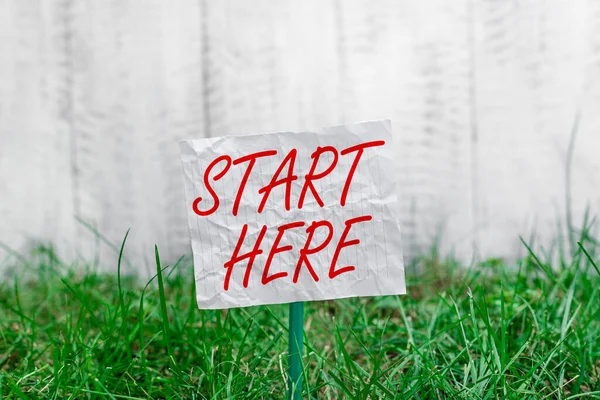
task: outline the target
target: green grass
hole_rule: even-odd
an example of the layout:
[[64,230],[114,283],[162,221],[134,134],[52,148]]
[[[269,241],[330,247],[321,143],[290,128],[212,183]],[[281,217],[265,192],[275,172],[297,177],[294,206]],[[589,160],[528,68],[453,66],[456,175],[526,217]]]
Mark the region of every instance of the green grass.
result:
[[[585,238],[586,255],[580,248],[570,262],[547,263],[532,252],[515,265],[507,266],[500,260],[492,260],[466,268],[433,256],[419,260],[421,275],[408,277],[408,295],[307,303],[305,321],[304,398],[391,398],[441,399],[462,398],[485,399],[525,398],[554,399],[600,398],[600,274],[591,261],[597,256],[592,239]],[[218,311],[201,311],[196,308],[192,267],[186,258],[173,267],[161,265],[157,250],[158,275],[146,284],[127,276],[94,272],[84,266],[67,266],[60,262],[49,248],[41,248],[13,266],[20,272],[0,283],[0,398],[96,398],[119,399],[145,398],[220,399],[284,398],[286,393],[287,306],[266,306]]]

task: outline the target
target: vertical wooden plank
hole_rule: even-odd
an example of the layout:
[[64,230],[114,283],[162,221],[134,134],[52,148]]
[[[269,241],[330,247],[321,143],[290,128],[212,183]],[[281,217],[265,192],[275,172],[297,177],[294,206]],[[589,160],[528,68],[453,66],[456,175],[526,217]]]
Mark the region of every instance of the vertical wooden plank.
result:
[[303,129],[343,124],[343,105],[340,96],[344,89],[342,79],[344,79],[340,56],[340,18],[337,13],[336,4],[332,1],[314,1],[288,2],[286,9],[282,10],[278,19],[280,36],[285,41],[281,53],[284,71],[282,77],[289,77],[281,82],[286,90],[279,93],[277,100],[280,104],[280,113],[285,116],[285,121],[290,121],[290,129]]
[[208,62],[210,81],[208,89],[212,136],[300,129],[339,123],[337,108],[337,88],[335,58],[334,17],[331,7],[326,3],[314,1],[302,2],[275,2],[261,1],[249,3],[241,1],[207,2],[208,29],[207,38],[210,42]]
[[[55,84],[56,75],[54,67],[56,60],[50,40],[53,22],[48,19],[47,8],[36,1],[10,1],[2,3],[0,13],[3,47],[0,58],[0,72],[4,78],[0,86],[0,136],[2,144],[0,152],[0,213],[2,220],[0,231],[0,240],[16,250],[24,250],[37,241],[55,245],[61,256],[67,256],[73,234],[72,211],[72,198],[68,130],[60,117],[64,111],[61,88]],[[52,7],[61,7],[58,2]]]
[[565,177],[567,153],[570,133],[584,85],[583,76],[586,37],[584,20],[585,10],[581,2],[568,2],[556,0],[523,4],[486,1],[478,3],[478,16],[480,23],[478,57],[480,90],[479,95],[481,180],[482,198],[482,254],[504,256],[510,254],[523,254],[518,235],[528,236],[535,233],[538,243],[544,243],[546,249],[560,235],[559,222],[564,226],[565,216]]
[[[119,13],[111,13],[114,4],[107,2],[98,3],[66,2],[64,7],[52,10],[55,27],[64,25],[64,21],[71,21],[63,28],[69,40],[63,44],[58,37],[55,51],[64,58],[62,65],[71,66],[61,74],[66,98],[71,99],[71,107],[67,116],[70,127],[75,216],[91,226],[116,245],[128,226],[123,226],[131,216],[130,184],[132,167],[126,154],[128,150],[123,147],[129,144],[133,135],[123,103],[127,101],[129,93],[122,83],[127,80],[128,72],[118,53],[123,44],[123,19],[126,14],[125,2]],[[105,247],[102,240],[78,222],[74,239],[79,257],[84,260],[94,259],[104,265],[114,262],[114,253]],[[112,225],[112,218],[119,222]]]
[[186,254],[190,251],[189,234],[183,193],[183,178],[177,142],[184,139],[203,137],[210,134],[210,123],[206,122],[205,113],[207,105],[208,89],[204,87],[204,81],[210,81],[210,76],[205,73],[205,62],[209,49],[203,39],[203,23],[205,28],[208,20],[205,14],[206,4],[201,0],[187,0],[176,2],[161,2],[162,34],[162,59],[164,70],[165,91],[164,95],[165,107],[165,132],[159,140],[160,156],[163,173],[160,178],[164,183],[162,192],[158,195],[164,196],[164,203],[161,212],[165,217],[163,229],[166,233],[167,256],[174,259]]
[[[12,195],[9,191],[8,170],[10,168],[8,155],[14,145],[8,144],[12,142],[8,124],[8,116],[10,113],[10,97],[14,81],[10,79],[0,79],[0,140],[2,144],[0,147],[0,191],[3,195],[0,199],[0,215],[3,218],[10,213]],[[0,76],[10,77],[14,77],[14,68],[16,37],[13,27],[13,2],[2,2],[0,5],[0,39],[3,44],[3,51],[0,52]],[[3,223],[0,229],[0,240],[7,245],[14,246],[18,246],[18,242],[14,236],[13,228],[7,223]],[[10,255],[6,249],[0,246],[0,259],[1,265],[5,265],[4,261],[9,259]]]
[[466,9],[448,5],[444,1],[410,2],[391,2],[339,2],[343,25],[343,52],[348,84],[344,98],[344,114],[354,120],[388,117],[392,119],[399,159],[398,172],[402,200],[403,232],[409,255],[422,254],[436,243],[445,251],[451,251],[461,256],[471,252],[472,218],[470,211],[471,191],[470,173],[469,106],[469,67]]
[[203,58],[205,62],[205,69],[203,79],[207,116],[210,123],[206,124],[209,136],[216,136],[249,133],[274,128],[275,120],[273,114],[274,104],[272,94],[275,89],[277,66],[276,35],[273,16],[281,6],[279,2],[269,8],[265,2],[207,2],[202,2],[205,15],[202,23],[203,45]]
[[[577,102],[581,105],[581,119],[579,129],[574,139],[571,172],[571,191],[573,221],[576,228],[581,228],[584,213],[589,210],[593,217],[597,217],[600,206],[600,159],[598,155],[600,151],[600,115],[596,110],[600,109],[600,1],[588,1],[582,3],[579,15],[579,23],[580,35],[577,39],[583,47],[582,52],[581,73],[583,77],[583,86]],[[594,233],[598,235],[598,227],[594,225]]]
[[[81,34],[87,38],[80,54],[86,62],[74,87],[75,95],[78,100],[75,112],[75,125],[79,174],[78,183],[81,218],[91,224],[111,242],[117,245],[121,242],[128,228],[132,229],[128,241],[127,254],[143,272],[151,261],[153,244],[159,244],[167,259],[171,258],[167,248],[169,242],[167,224],[171,215],[165,211],[177,204],[169,204],[173,197],[165,196],[174,188],[168,181],[177,164],[175,136],[168,133],[162,29],[163,25],[161,2],[115,2],[85,3],[86,7],[81,10]],[[85,258],[96,251],[97,242],[95,236],[80,226],[78,234],[83,240],[82,252]],[[115,252],[101,245],[101,264],[114,266],[116,261]]]

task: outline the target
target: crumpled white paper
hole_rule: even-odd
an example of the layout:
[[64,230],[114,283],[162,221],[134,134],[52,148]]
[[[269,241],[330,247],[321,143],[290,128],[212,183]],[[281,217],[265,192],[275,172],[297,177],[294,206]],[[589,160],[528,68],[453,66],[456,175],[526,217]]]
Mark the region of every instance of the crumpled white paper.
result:
[[[333,127],[298,133],[287,132],[255,135],[198,139],[179,142],[185,181],[185,197],[193,252],[198,307],[202,309],[215,309],[363,296],[406,294],[399,222],[399,203],[397,195],[390,120],[384,120]],[[257,159],[249,175],[236,216],[232,213],[235,198],[248,163],[232,163],[219,180],[213,180],[226,167],[227,161],[216,164],[207,179],[220,201],[215,213],[205,216],[197,215],[192,206],[198,197],[202,198],[196,208],[206,210],[214,206],[213,198],[203,180],[208,165],[221,155],[228,155],[233,160],[256,152],[276,149],[276,155]],[[338,161],[331,173],[312,182],[324,206],[318,204],[311,190],[307,189],[302,209],[298,209],[298,201],[313,161],[311,155],[317,147],[332,146],[338,150]],[[329,221],[334,229],[327,245],[319,252],[307,255],[318,281],[311,274],[305,263],[301,264],[296,283],[292,282],[301,250],[308,238],[307,228],[312,221]],[[275,187],[268,197],[264,210],[258,214],[258,208],[264,195],[258,191],[268,185],[284,158],[293,149],[298,149],[293,172],[298,178],[291,184],[290,211],[285,209],[286,184]],[[267,227],[259,247],[262,253],[256,256],[249,274],[247,288],[243,285],[248,259],[232,265],[227,291],[225,285],[227,269],[225,265],[231,258],[245,224],[247,232],[239,254],[252,250],[263,226]],[[279,274],[287,275],[263,284],[263,271],[280,225],[303,221],[305,226],[285,230],[277,247],[292,246],[292,249],[274,254],[268,275]],[[354,269],[329,279],[331,264],[347,220],[366,215],[373,219],[351,225],[344,242],[359,239],[360,243],[341,248],[334,271],[353,265]],[[339,154],[344,149],[367,142],[383,140],[385,144],[365,149],[350,182],[345,205],[341,206],[341,195],[357,153]],[[309,249],[317,247],[329,237],[329,229],[322,227],[315,230]],[[314,172],[322,172],[333,162],[333,155],[327,151],[321,156]],[[288,163],[278,178],[287,177]]]

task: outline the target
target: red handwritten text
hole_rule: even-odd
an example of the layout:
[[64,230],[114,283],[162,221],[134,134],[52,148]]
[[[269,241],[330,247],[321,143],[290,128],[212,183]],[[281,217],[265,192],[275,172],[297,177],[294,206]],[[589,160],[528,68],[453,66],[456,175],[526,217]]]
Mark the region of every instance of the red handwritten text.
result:
[[[318,147],[311,155],[312,162],[308,173],[305,174],[297,205],[297,209],[302,209],[306,201],[306,197],[309,192],[320,207],[324,207],[324,203],[314,184],[314,183],[328,176],[336,168],[340,156],[346,156],[354,153],[354,157],[340,196],[340,205],[345,206],[349,190],[355,173],[366,149],[384,145],[385,141],[379,140],[359,144],[338,151],[335,147],[331,146]],[[277,150],[267,150],[246,155],[233,160],[230,156],[226,155],[219,156],[209,164],[204,173],[203,182],[212,199],[212,205],[203,211],[198,206],[205,201],[202,197],[197,197],[192,204],[193,211],[200,216],[208,216],[216,212],[220,204],[220,200],[211,182],[220,180],[227,174],[232,165],[246,164],[246,168],[238,187],[232,209],[232,215],[237,216],[245,190],[255,164],[261,160],[278,155]],[[299,178],[294,172],[298,150],[293,148],[283,159],[274,174],[269,184],[259,189],[258,193],[262,197],[257,209],[258,214],[262,213],[272,192],[280,186],[284,186],[284,207],[288,212],[291,208],[291,199],[292,183]],[[322,165],[321,157],[326,154],[331,154],[332,160],[328,165]],[[213,169],[224,162],[222,169],[213,176]]]
[[[320,220],[311,222],[297,221],[278,225],[273,244],[266,244],[265,237],[270,226],[262,225],[258,231],[249,232],[251,224],[244,224],[230,258],[224,263],[225,275],[223,286],[225,291],[230,289],[233,273],[236,268],[244,268],[242,286],[248,288],[251,276],[258,275],[263,286],[280,279],[290,279],[295,285],[303,279],[311,279],[318,283],[323,276],[332,279],[357,269],[355,265],[338,265],[341,253],[346,248],[359,245],[360,240],[350,233],[354,225],[373,220],[372,215],[363,215],[345,220],[340,237],[334,240],[334,226],[330,221]],[[324,197],[331,205],[330,190],[323,194],[323,187],[330,182],[325,179],[342,166],[350,166],[348,172],[335,173],[335,180],[345,177],[339,196],[339,206],[345,207],[354,176],[366,151],[385,144],[382,139],[357,144],[340,150],[333,146],[317,147],[310,155],[310,159],[303,163],[298,158],[298,148],[290,150],[279,163],[268,183],[253,194],[247,195],[246,199],[251,198],[258,203],[255,210],[259,214],[263,213],[271,196],[284,197],[283,206],[287,212],[295,207],[300,211],[309,201],[321,208],[325,207]],[[274,157],[278,156],[278,150],[263,150],[234,159],[228,155],[217,156],[206,168],[202,177],[202,182],[210,198],[196,197],[192,203],[192,209],[199,217],[206,217],[216,213],[222,203],[215,185],[227,175],[238,176],[240,172],[229,172],[239,165],[242,172],[238,185],[232,188],[235,192],[231,214],[237,216],[248,187],[257,187],[248,184],[255,167],[262,170],[262,165],[270,166]],[[314,265],[319,253],[334,245],[332,255],[327,269]],[[273,262],[285,252],[294,252],[290,269],[281,268],[282,263]],[[300,180],[297,203],[292,204],[292,191],[293,183]],[[299,162],[310,167],[303,176],[296,169]],[[253,272],[255,265],[266,258],[259,272]],[[296,243],[299,237],[304,238],[301,244]],[[218,187],[228,187],[223,181]],[[300,247],[294,249],[290,242]],[[295,239],[290,241],[290,234]]]
[[[292,280],[294,284],[299,281],[302,266],[305,265],[312,279],[318,283],[319,276],[309,260],[308,256],[323,250],[328,246],[332,239],[334,233],[332,224],[327,221],[315,221],[305,230],[308,234],[306,242],[300,252]],[[243,286],[247,289],[250,276],[257,256],[264,253],[261,245],[268,226],[263,225],[253,246],[251,251],[240,255],[240,250],[246,240],[249,225],[245,224],[230,260],[225,263],[226,274],[224,282],[224,289],[228,291],[234,266],[246,262],[243,282]],[[272,245],[267,259],[263,268],[261,283],[265,285],[274,280],[284,278],[289,275],[288,271],[270,271],[273,259],[277,254],[293,250],[293,245],[278,246],[287,230],[302,228],[306,224],[302,221],[297,221],[277,227],[278,233]],[[361,222],[371,221],[372,216],[366,215],[350,219],[346,221],[344,230],[335,248],[334,255],[329,267],[328,276],[330,280],[342,274],[354,270],[355,266],[350,265],[338,268],[337,263],[341,252],[344,248],[360,244],[360,239],[346,240],[352,226]],[[323,226],[329,231],[325,240],[311,248],[311,243],[315,231]]]

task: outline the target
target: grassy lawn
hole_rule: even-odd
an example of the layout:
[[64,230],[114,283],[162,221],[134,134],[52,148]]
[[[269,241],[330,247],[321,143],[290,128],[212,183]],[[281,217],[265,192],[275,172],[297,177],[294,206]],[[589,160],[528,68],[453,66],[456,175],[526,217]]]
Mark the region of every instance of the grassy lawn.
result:
[[[467,267],[432,256],[419,260],[420,276],[408,276],[408,295],[306,303],[304,398],[401,398],[434,399],[466,398],[481,399],[527,398],[554,399],[600,398],[600,273],[590,260],[596,258],[591,240],[584,243],[590,258],[578,249],[572,261],[549,263],[532,254],[510,267],[497,259]],[[117,274],[97,273],[84,266],[66,266],[48,249],[41,248],[13,266],[17,277],[5,277],[0,284],[0,398],[148,398],[221,399],[284,398],[286,392],[287,306],[266,306],[220,311],[201,311],[196,308],[191,262],[185,259],[174,267],[162,266],[164,273],[147,284],[129,276],[119,279]]]

